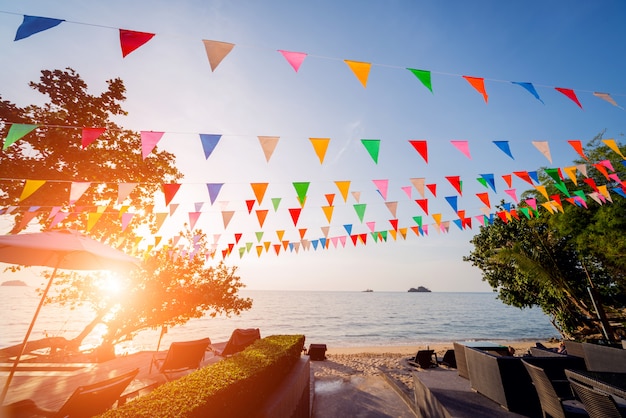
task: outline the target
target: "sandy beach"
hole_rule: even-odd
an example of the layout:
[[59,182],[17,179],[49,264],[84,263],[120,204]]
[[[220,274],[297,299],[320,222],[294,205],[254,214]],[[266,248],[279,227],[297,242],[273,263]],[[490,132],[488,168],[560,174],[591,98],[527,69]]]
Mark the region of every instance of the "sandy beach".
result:
[[[311,366],[316,380],[342,379],[347,380],[356,375],[372,376],[384,373],[393,379],[397,384],[409,397],[413,396],[413,388],[412,371],[417,370],[417,368],[409,364],[408,360],[414,357],[418,350],[429,349],[434,350],[440,360],[443,356],[447,349],[453,349],[452,343],[439,343],[422,345],[402,346],[345,347],[327,347],[326,361],[312,361]],[[493,341],[499,344],[511,347],[515,350],[515,355],[525,355],[531,347],[535,346],[536,341]],[[539,341],[547,347],[558,347],[559,341]]]

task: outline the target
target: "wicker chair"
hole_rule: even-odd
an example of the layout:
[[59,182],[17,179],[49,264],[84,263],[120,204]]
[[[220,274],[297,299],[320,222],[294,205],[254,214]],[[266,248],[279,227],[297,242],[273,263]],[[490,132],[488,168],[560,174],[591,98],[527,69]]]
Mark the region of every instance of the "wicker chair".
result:
[[[543,417],[561,418],[578,417],[585,417],[589,416],[582,403],[574,399],[573,393],[568,393],[561,389],[558,394],[553,381],[550,380],[545,372],[541,367],[522,361],[531,378],[537,392],[541,406]],[[568,383],[566,381],[561,383]]]
[[591,418],[621,418],[626,417],[626,409],[620,409],[611,395],[603,392],[598,391],[593,388],[578,382],[574,380],[570,380],[570,383],[576,393],[582,401],[590,417]]

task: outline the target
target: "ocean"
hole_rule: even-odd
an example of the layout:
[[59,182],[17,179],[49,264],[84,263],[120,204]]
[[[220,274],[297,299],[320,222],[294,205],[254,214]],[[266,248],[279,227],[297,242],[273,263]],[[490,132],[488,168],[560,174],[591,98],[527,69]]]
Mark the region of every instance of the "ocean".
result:
[[[306,344],[315,343],[325,344],[329,347],[355,347],[397,345],[417,345],[467,340],[543,340],[559,336],[549,319],[539,308],[521,310],[505,305],[497,299],[495,293],[447,293],[286,291],[266,291],[242,290],[241,295],[254,299],[252,309],[234,317],[201,318],[192,320],[186,324],[169,329],[162,339],[161,349],[166,349],[172,341],[181,341],[209,337],[214,342],[226,341],[234,328],[259,328],[262,336],[277,334],[303,334],[306,338]],[[0,348],[22,342],[38,300],[35,289],[30,287],[0,286],[3,313],[0,328]],[[78,334],[93,315],[87,308],[74,310],[54,305],[44,305],[30,339],[34,340],[46,336],[63,336],[69,339]],[[141,332],[132,340],[115,347],[119,354],[156,349],[160,333],[160,329]],[[97,345],[103,329],[97,329],[85,341],[85,348]]]

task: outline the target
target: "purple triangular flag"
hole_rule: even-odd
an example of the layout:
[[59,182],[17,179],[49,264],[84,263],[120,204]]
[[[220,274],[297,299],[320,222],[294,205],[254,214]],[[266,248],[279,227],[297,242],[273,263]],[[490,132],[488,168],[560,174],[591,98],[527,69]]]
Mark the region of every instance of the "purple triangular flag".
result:
[[205,156],[207,160],[211,154],[220,140],[222,135],[216,134],[199,134],[202,144]]
[[217,197],[223,185],[223,183],[207,183],[208,193],[209,191],[210,200],[211,204],[213,204]]

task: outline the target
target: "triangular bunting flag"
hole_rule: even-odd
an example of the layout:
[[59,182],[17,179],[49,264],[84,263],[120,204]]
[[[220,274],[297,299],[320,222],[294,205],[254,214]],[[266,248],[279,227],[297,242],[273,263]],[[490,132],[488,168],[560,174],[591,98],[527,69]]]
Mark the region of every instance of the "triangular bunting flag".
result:
[[516,189],[508,189],[503,191],[508,194],[514,201],[517,205],[518,201],[518,199],[516,193]]
[[388,180],[372,180],[375,185],[376,186],[379,193],[380,193],[384,200],[387,200],[388,184]]
[[588,158],[584,153],[582,142],[579,140],[569,140],[567,141],[578,154],[586,160],[588,160]]
[[549,145],[547,141],[531,141],[534,146],[547,158],[550,163],[552,163],[552,160]]
[[427,164],[428,162],[428,152],[427,141],[425,140],[409,140],[409,142],[414,148],[422,157]]
[[96,140],[100,135],[106,131],[106,128],[82,128],[82,137],[81,144],[83,149],[84,149]]
[[494,174],[490,173],[488,174],[482,174],[480,175],[482,179],[484,179],[487,184],[491,187],[493,191],[497,193],[495,185],[495,179]]
[[488,96],[485,89],[484,82],[484,78],[466,76],[462,76],[471,86],[483,96],[485,102],[487,103],[488,101]]
[[328,205],[333,206],[334,199],[335,195],[334,193],[330,194],[325,194],[325,197],[328,203]]
[[272,204],[275,211],[275,212],[277,211],[280,204],[282,198],[271,198]]
[[268,186],[268,183],[250,183],[256,198],[259,205],[261,205],[263,198]]
[[268,163],[276,147],[280,137],[266,136],[258,136],[259,141],[265,156]]
[[460,179],[460,176],[447,176],[445,177],[460,195],[462,195],[462,183]]
[[458,200],[457,196],[447,196],[445,198],[449,205],[451,206],[455,213],[459,212],[458,211],[457,200]]
[[224,225],[224,229],[226,229],[227,228],[229,223],[232,219],[233,216],[235,212],[233,211],[222,211],[222,216]]
[[575,103],[582,109],[582,106],[577,97],[574,91],[575,90],[570,89],[555,87],[555,89],[567,97]]
[[533,83],[525,82],[513,82],[511,83],[516,84],[522,87],[532,94],[534,97],[542,103],[544,103],[542,99],[539,96],[536,90],[532,84]]
[[310,183],[311,182],[293,182],[292,184],[296,191],[299,200],[301,204],[303,203],[306,197]]
[[437,189],[437,185],[435,184],[427,184],[426,186],[431,193],[435,197],[437,196],[436,189]]
[[493,141],[494,144],[499,148],[512,159],[514,159],[514,158],[510,150],[509,143],[508,141]]
[[350,68],[359,81],[360,81],[364,88],[366,88],[368,78],[371,66],[371,63],[362,62],[347,60],[343,60]]
[[327,149],[329,144],[330,138],[309,138],[318,157],[321,165],[323,163]]
[[189,228],[192,232],[202,212],[190,212],[188,213],[189,221]]
[[397,208],[398,202],[396,201],[394,202],[386,202],[386,205],[388,209],[394,218],[396,217]]
[[207,160],[214,150],[220,140],[222,135],[216,134],[199,134],[204,153],[205,157]]
[[322,206],[322,209],[325,215],[328,222],[329,223],[331,223],[331,221],[334,209],[334,206]]
[[262,228],[265,220],[268,213],[268,210],[256,210],[257,219],[258,219],[261,228]]
[[123,57],[125,57],[146,43],[156,35],[153,33],[140,32],[122,29],[119,30],[120,43]]
[[483,192],[481,193],[477,193],[476,195],[485,205],[486,206],[490,208],[491,207],[490,202],[489,196],[487,192]]
[[616,141],[613,139],[603,139],[602,141],[612,150],[622,157],[622,159],[626,159],[622,153],[617,145]]
[[71,182],[69,203],[74,204],[86,191],[90,186],[92,182]]
[[365,212],[366,208],[366,204],[354,204],[353,206],[358,216],[360,221],[363,222]]
[[427,215],[429,214],[428,209],[428,199],[418,199],[414,201],[422,208],[422,209],[426,214]]
[[410,180],[413,185],[421,196],[423,199],[425,196],[425,191],[424,186],[425,182],[425,178],[411,178]]
[[19,199],[20,202],[26,199],[47,182],[44,180],[30,180],[26,179],[25,184]]
[[608,93],[594,92],[593,95],[602,99],[606,101],[614,106],[619,107],[617,108],[623,109],[622,107],[618,105],[614,99]]
[[299,217],[301,213],[301,208],[292,208],[288,209],[293,221],[295,227],[297,224]]
[[162,184],[163,191],[165,196],[165,206],[169,205],[169,204],[180,188],[182,184],[176,183],[171,183],[167,184]]
[[471,159],[471,155],[470,154],[468,141],[462,140],[451,140],[450,142],[460,151],[468,158]]
[[3,150],[5,150],[11,145],[38,127],[37,125],[25,124],[17,124],[13,123],[9,129],[7,136],[4,141]]
[[350,185],[351,181],[335,181],[335,183],[339,190],[344,200],[344,202],[347,202],[347,199]]
[[144,131],[139,132],[141,136],[142,150],[142,154],[143,160],[150,154],[157,144],[161,139],[165,132]]
[[282,50],[278,50],[288,62],[297,73],[302,63],[307,56],[307,53],[298,52],[294,52]]
[[378,163],[378,159],[380,146],[380,140],[376,139],[361,139],[361,141],[363,145],[366,149],[373,160],[376,164]]
[[210,199],[210,203],[213,204],[215,201],[224,183],[206,183]]
[[408,68],[406,69],[410,71],[421,81],[421,83],[433,93],[431,79],[431,73],[430,71]]
[[14,42],[28,37],[34,34],[47,30],[56,26],[65,21],[66,20],[56,19],[45,17],[34,16],[24,15],[22,24],[18,28],[15,37]]
[[214,72],[217,67],[221,62],[231,51],[235,45],[231,43],[222,42],[218,41],[207,40],[203,40],[203,41],[208,59],[209,60],[212,72]]
[[254,206],[254,203],[257,202],[253,199],[249,200],[245,200],[248,211],[249,215],[250,214]]

